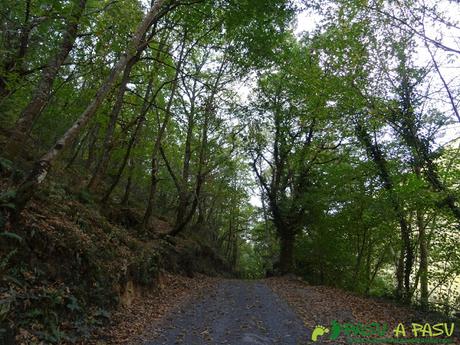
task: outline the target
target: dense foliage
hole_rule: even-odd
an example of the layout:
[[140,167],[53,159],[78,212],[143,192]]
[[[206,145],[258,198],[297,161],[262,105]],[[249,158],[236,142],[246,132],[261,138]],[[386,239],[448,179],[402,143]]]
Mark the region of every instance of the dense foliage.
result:
[[[458,69],[460,50],[455,41],[444,38],[459,32],[459,24],[446,14],[443,2],[329,0],[325,1],[250,0],[62,1],[22,0],[0,5],[0,95],[1,159],[0,225],[3,237],[13,238],[31,201],[59,177],[77,195],[103,211],[112,205],[136,209],[141,219],[133,225],[141,238],[148,239],[157,232],[155,221],[159,216],[171,225],[161,236],[204,239],[241,275],[252,278],[273,274],[297,273],[312,283],[335,285],[362,293],[392,296],[406,303],[420,304],[422,308],[441,307],[447,313],[459,308],[460,246],[459,141],[458,82],[454,74]],[[311,19],[320,18],[312,31],[294,34],[296,13],[307,10]],[[6,268],[18,250],[9,246],[1,256],[0,273]],[[0,308],[0,322],[7,313]],[[458,11],[459,5],[445,1]]]

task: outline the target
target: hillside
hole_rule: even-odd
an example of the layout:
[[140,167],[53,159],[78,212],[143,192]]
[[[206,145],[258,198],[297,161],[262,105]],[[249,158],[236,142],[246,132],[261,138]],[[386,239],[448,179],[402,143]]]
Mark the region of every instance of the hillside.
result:
[[[141,233],[138,228],[142,218],[136,209],[107,204],[102,208],[92,200],[92,195],[87,193],[74,194],[70,192],[67,184],[54,182],[46,185],[29,204],[18,223],[5,229],[0,244],[0,250],[3,254],[1,263],[2,337],[6,337],[6,344],[12,343],[14,334],[18,334],[17,343],[32,343],[41,339],[44,343],[65,342],[88,338],[96,328],[106,324],[118,307],[129,307],[136,297],[158,293],[162,289],[170,290],[174,287],[165,286],[164,277],[167,272],[192,277],[198,273],[214,276],[232,275],[232,270],[211,244],[196,234],[192,236],[171,238],[166,235],[172,226],[166,221],[155,218],[147,233]],[[2,178],[8,178],[7,163],[3,160]]]

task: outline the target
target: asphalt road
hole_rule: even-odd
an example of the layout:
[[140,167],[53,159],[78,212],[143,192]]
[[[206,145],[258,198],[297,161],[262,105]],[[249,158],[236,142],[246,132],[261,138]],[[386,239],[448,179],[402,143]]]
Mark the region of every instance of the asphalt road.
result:
[[179,344],[190,345],[212,344],[241,345],[249,344],[258,345],[270,345],[274,344],[295,345],[310,343],[311,330],[307,330],[301,321],[283,300],[278,297],[267,285],[260,281],[226,280],[219,284],[216,289],[192,301],[176,310],[154,327],[151,338],[142,344],[147,345],[175,345]]

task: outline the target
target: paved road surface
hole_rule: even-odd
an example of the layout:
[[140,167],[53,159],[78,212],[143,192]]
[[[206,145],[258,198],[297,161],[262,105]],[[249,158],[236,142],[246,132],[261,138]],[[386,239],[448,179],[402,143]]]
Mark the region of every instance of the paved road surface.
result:
[[217,289],[193,301],[172,313],[155,327],[154,334],[144,345],[175,345],[179,344],[190,345],[214,344],[233,345],[270,345],[274,344],[291,345],[305,344],[309,343],[311,331],[306,329],[302,322],[287,305],[267,285],[259,281],[227,280],[219,284]]

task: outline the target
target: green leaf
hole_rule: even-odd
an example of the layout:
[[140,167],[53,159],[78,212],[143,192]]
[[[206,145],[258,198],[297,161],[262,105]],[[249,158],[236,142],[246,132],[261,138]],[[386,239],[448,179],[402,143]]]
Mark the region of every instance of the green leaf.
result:
[[0,236],[9,238],[17,240],[20,242],[23,241],[23,238],[20,236],[14,233],[8,232],[2,232],[1,234],[0,232]]

